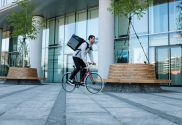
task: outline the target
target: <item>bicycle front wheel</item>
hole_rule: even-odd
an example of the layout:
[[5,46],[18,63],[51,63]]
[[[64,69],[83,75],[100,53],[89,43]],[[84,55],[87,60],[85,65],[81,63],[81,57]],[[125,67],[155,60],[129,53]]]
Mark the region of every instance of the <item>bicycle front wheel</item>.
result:
[[104,87],[104,83],[103,80],[99,74],[95,73],[92,73],[88,75],[85,79],[85,84],[87,89],[90,93],[95,94],[101,91],[102,91],[103,87]]
[[66,92],[70,92],[74,91],[75,87],[75,85],[70,84],[68,81],[69,77],[71,76],[71,72],[68,72],[63,76],[62,81],[62,87]]

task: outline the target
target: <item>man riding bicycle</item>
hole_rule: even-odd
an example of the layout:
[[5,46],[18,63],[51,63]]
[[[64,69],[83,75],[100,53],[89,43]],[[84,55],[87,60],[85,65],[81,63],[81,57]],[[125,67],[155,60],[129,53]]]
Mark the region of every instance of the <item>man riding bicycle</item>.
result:
[[[82,43],[74,53],[73,56],[73,60],[76,67],[76,69],[72,72],[70,77],[68,81],[70,84],[74,84],[73,78],[74,78],[76,74],[80,71],[80,78],[81,80],[84,76],[86,72],[86,71],[85,67],[86,69],[87,59],[87,53],[89,56],[90,60],[93,65],[95,65],[95,62],[93,60],[93,52],[92,45],[93,45],[95,41],[95,36],[93,35],[91,35],[88,37],[89,43],[85,42]],[[84,81],[80,81],[81,83],[79,84],[83,84]],[[79,70],[82,69],[81,71]]]

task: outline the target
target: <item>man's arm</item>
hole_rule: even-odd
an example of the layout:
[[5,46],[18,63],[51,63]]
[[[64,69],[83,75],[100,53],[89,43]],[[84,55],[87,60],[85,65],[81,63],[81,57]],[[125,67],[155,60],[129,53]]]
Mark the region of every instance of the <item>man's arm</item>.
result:
[[96,64],[94,63],[93,54],[93,50],[91,50],[88,52],[91,63]]

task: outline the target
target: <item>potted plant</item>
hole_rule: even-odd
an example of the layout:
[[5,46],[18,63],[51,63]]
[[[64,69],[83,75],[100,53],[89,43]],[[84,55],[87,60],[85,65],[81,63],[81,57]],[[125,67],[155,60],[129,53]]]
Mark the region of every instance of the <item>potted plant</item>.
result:
[[[145,13],[144,11],[148,8],[151,3],[152,5],[153,0],[112,0],[111,5],[111,6],[112,7],[108,8],[111,13],[117,16],[119,16],[121,14],[128,18],[128,32],[127,30],[128,42],[130,39],[130,31],[131,25],[134,30],[135,31],[135,30],[133,26],[131,21],[133,16],[137,16],[139,20],[140,19],[141,19]],[[135,33],[136,37],[137,37],[140,44],[145,55],[147,60],[148,60],[149,63],[149,61],[148,57],[147,57],[142,45],[137,34],[136,35],[136,31]]]

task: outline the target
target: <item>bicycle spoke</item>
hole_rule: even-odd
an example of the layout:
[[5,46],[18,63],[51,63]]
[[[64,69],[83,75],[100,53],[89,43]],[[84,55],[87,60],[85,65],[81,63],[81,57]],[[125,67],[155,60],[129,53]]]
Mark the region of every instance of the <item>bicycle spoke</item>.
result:
[[102,78],[96,73],[91,73],[91,74],[87,76],[85,82],[87,90],[92,93],[95,94],[99,92],[103,89],[104,85]]
[[62,81],[62,87],[65,91],[70,92],[71,92],[75,89],[75,85],[70,84],[68,81],[69,78],[71,74],[70,72],[68,73],[67,73],[63,76]]

